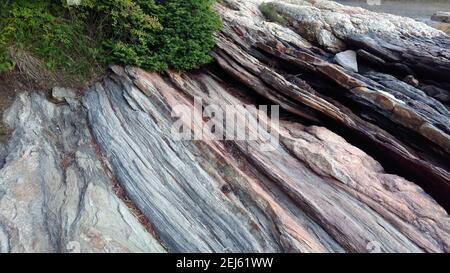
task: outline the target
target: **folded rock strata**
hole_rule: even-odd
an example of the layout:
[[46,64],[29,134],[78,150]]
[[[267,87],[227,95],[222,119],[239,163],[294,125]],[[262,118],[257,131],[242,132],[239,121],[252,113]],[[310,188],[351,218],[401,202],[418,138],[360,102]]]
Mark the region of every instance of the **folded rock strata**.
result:
[[81,109],[81,104],[75,101],[72,106],[55,104],[37,93],[20,95],[5,116],[5,121],[14,130],[1,162],[0,179],[0,252],[161,252],[165,250],[161,245],[132,212],[125,202],[116,195],[113,186],[113,178],[107,171],[91,136],[85,115]]
[[[3,118],[12,130],[10,141],[0,149],[0,252],[7,252],[316,252],[450,252],[450,218],[444,208],[450,208],[449,123],[449,105],[442,94],[429,95],[426,90],[441,90],[445,96],[448,79],[432,71],[438,66],[449,70],[449,38],[442,33],[407,19],[383,14],[379,24],[392,24],[392,28],[368,27],[364,22],[352,23],[357,32],[336,30],[334,48],[320,41],[321,29],[329,31],[341,20],[374,20],[375,14],[356,8],[349,8],[327,1],[275,1],[276,10],[289,19],[287,27],[267,22],[258,11],[259,0],[223,0],[215,6],[224,22],[222,31],[216,35],[217,45],[212,54],[216,62],[197,71],[183,73],[167,72],[163,74],[149,73],[136,68],[114,66],[108,75],[79,97],[64,89],[54,100],[34,92],[21,94]],[[281,106],[279,127],[273,124],[270,117],[256,108],[236,118],[257,138],[246,140],[179,140],[174,137],[173,126],[177,121],[194,133],[208,124],[193,99],[202,99],[203,107],[214,106],[224,111],[228,105],[276,104]],[[348,49],[358,52],[359,74],[334,64],[334,54]],[[192,111],[194,120],[178,118],[172,114],[179,107]],[[416,86],[402,80],[405,72],[419,82]],[[305,33],[298,26],[310,26],[319,30]],[[429,60],[420,67],[414,59]]]
[[[314,122],[321,116],[323,122],[372,150],[372,154],[403,175],[413,180],[435,196],[446,208],[450,210],[450,173],[449,140],[450,117],[448,97],[450,88],[448,84],[450,71],[450,38],[443,33],[418,22],[392,15],[381,15],[358,8],[354,9],[329,1],[275,1],[270,3],[290,22],[287,27],[265,21],[258,15],[258,5],[263,1],[253,0],[249,1],[234,1],[234,11],[222,10],[224,24],[223,31],[217,35],[217,49],[213,52],[218,64],[234,78],[286,110]],[[334,53],[315,46],[317,39],[306,36],[293,25],[302,23],[311,28],[311,22],[295,14],[309,10],[313,14],[329,13],[329,16],[318,16],[314,22],[326,25],[345,15],[352,18],[360,14],[365,20],[382,18],[379,22],[386,20],[398,26],[393,30],[387,27],[372,28],[370,21],[364,23],[366,27],[356,32],[348,31],[339,36],[345,48],[358,52],[358,65],[360,73],[349,71],[333,63]],[[409,75],[418,79],[418,86],[413,86],[401,80]]]

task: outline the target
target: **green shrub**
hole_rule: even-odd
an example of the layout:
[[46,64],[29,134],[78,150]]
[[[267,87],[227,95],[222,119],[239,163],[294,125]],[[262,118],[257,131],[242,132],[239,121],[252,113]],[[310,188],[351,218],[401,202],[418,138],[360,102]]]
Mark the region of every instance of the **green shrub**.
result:
[[268,21],[278,23],[282,25],[285,25],[287,22],[287,20],[277,12],[275,7],[270,3],[262,3],[259,7],[259,9]]
[[9,70],[14,67],[14,58],[10,54],[10,48],[15,48],[24,50],[43,60],[49,70],[54,70],[62,67],[73,73],[83,73],[91,66],[95,58],[97,44],[90,39],[86,34],[86,25],[77,17],[69,18],[69,13],[59,1],[38,1],[16,0],[3,2],[0,6],[0,71]]
[[179,70],[191,69],[210,61],[209,52],[214,44],[213,33],[220,28],[220,20],[211,8],[213,1],[209,0],[139,0],[82,0],[79,6],[68,6],[65,0],[44,0],[38,1],[17,0],[0,2],[0,72],[14,68],[14,60],[9,53],[9,48],[16,48],[26,50],[42,60],[50,70],[63,68],[75,73],[82,73],[95,63],[106,64],[110,63],[136,65],[151,70],[160,71],[170,67]]
[[169,0],[165,2],[164,9],[159,10],[157,17],[163,26],[164,30],[159,38],[159,45],[163,47],[163,58],[170,60],[168,64],[178,69],[190,69],[210,61],[210,57],[207,53],[214,45],[213,32],[219,30],[220,26],[220,20],[218,16],[211,11],[212,0],[185,0],[181,1],[173,0]]

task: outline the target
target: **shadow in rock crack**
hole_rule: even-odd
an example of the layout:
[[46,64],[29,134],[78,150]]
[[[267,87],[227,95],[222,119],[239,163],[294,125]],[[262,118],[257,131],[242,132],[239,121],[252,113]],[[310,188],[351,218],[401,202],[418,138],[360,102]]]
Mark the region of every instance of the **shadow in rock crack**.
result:
[[[290,63],[261,51],[257,51],[253,48],[251,52],[253,56],[278,73],[284,76],[286,80],[312,93],[338,107],[358,117],[367,126],[378,126],[375,133],[381,128],[392,135],[390,141],[400,143],[401,147],[405,147],[409,150],[407,153],[413,152],[414,156],[407,156],[402,152],[398,151],[399,147],[393,146],[389,143],[385,143],[377,137],[370,136],[361,128],[356,128],[337,121],[324,114],[299,103],[297,104],[300,111],[305,110],[311,113],[315,118],[314,120],[303,117],[296,119],[296,114],[284,114],[287,118],[306,125],[318,125],[323,126],[343,137],[351,144],[359,148],[378,161],[388,173],[399,175],[419,185],[450,213],[450,183],[444,174],[433,166],[439,166],[444,172],[450,170],[448,154],[444,153],[435,144],[407,128],[393,122],[383,115],[374,111],[373,106],[369,107],[360,99],[356,97],[339,85],[324,77],[294,66]],[[242,89],[244,84],[225,71],[218,70],[221,79],[228,83],[232,83]],[[245,86],[244,90],[261,101],[266,100]],[[281,111],[287,113],[290,111]]]

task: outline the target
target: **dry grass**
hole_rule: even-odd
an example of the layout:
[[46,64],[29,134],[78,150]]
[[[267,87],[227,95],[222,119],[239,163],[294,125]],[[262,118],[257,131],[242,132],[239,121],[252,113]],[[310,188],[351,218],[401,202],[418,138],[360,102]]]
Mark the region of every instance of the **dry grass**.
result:
[[0,143],[4,143],[6,141],[8,137],[10,132],[8,128],[5,124],[1,123],[0,124]]
[[450,23],[437,23],[432,26],[435,28],[441,30],[447,34],[450,35]]
[[264,3],[259,6],[260,13],[261,12],[268,21],[277,23],[282,25],[286,25],[288,20],[278,13],[274,5],[270,3]]
[[44,85],[54,84],[56,81],[55,77],[47,70],[43,62],[33,56],[27,52],[23,50],[12,48],[10,48],[10,54],[12,58],[16,64],[16,67],[22,77],[27,81],[35,84],[39,86]]
[[102,75],[105,69],[100,68],[98,64],[93,63],[91,69],[87,75],[82,74],[78,75],[68,72],[62,69],[51,71],[48,70],[43,62],[28,52],[20,49],[10,48],[9,53],[16,64],[15,67],[16,73],[21,79],[34,87],[33,90],[45,90],[53,88],[55,86],[59,86],[68,87],[76,89],[83,89],[85,88]]
[[9,129],[2,124],[3,111],[10,107],[18,93],[39,91],[40,92],[49,93],[53,87],[58,86],[71,88],[79,91],[80,93],[93,83],[99,79],[105,70],[92,63],[92,72],[88,76],[71,74],[63,70],[49,71],[43,62],[28,52],[20,49],[10,48],[9,53],[16,64],[12,71],[4,72],[0,72],[0,143],[6,141],[9,134]]

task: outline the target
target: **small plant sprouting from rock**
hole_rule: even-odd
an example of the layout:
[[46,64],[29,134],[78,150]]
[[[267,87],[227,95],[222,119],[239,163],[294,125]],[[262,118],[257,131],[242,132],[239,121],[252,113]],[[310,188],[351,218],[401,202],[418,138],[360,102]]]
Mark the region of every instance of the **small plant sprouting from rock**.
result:
[[9,133],[9,130],[7,125],[1,122],[0,123],[0,143],[4,142],[7,138]]
[[286,25],[287,24],[287,20],[281,15],[277,12],[275,6],[271,3],[264,3],[259,6],[259,9],[264,16],[268,21],[278,23],[282,25]]

